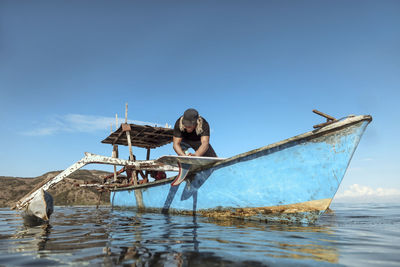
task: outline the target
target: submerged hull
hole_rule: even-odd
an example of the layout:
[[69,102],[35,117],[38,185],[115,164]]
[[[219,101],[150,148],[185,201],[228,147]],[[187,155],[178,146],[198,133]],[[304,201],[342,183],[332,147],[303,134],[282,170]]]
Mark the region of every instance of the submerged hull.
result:
[[212,166],[194,173],[178,186],[173,186],[169,183],[150,185],[130,190],[112,191],[110,200],[113,206],[134,207],[149,210],[156,210],[165,212],[187,214],[198,214],[215,217],[233,217],[254,220],[279,221],[313,222],[328,208],[342,180],[354,152],[366,127],[372,118],[368,116],[358,116],[348,118],[318,130],[310,132],[218,162]]

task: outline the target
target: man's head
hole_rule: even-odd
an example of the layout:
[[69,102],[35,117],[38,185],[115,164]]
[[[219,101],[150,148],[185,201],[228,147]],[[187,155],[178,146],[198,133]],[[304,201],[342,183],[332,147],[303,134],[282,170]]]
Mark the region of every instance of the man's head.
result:
[[199,115],[196,109],[190,108],[185,111],[183,117],[182,122],[187,132],[191,132],[196,128],[198,117],[199,119]]

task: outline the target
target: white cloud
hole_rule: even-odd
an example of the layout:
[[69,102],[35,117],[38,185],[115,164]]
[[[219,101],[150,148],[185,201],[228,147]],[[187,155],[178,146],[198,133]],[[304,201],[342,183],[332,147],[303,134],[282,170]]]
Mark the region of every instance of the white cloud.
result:
[[353,184],[347,189],[342,192],[337,193],[334,199],[343,200],[347,200],[351,199],[355,200],[364,201],[393,200],[400,200],[400,190],[392,188],[382,188],[380,187],[375,189],[370,187],[357,184]]
[[[32,129],[28,131],[22,132],[23,135],[36,136],[40,136],[51,135],[59,133],[66,132],[86,133],[98,131],[110,130],[110,125],[112,125],[114,131],[115,129],[115,123],[116,125],[115,117],[109,117],[88,115],[76,114],[68,114],[61,116],[54,116],[42,123],[38,124]],[[166,125],[161,123],[148,122],[133,120],[128,120],[129,123],[133,123],[141,125],[162,126]],[[119,123],[124,122],[124,120],[119,120]]]

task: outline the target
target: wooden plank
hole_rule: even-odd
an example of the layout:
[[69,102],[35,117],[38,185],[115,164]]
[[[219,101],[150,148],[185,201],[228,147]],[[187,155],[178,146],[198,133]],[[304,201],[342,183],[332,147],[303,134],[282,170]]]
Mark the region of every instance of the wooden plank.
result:
[[225,160],[225,158],[211,157],[188,156],[187,156],[167,155],[169,156],[163,156],[157,159],[156,162],[158,162],[170,165],[175,165],[179,162],[180,163],[187,164],[195,166],[205,166],[210,165],[217,162]]

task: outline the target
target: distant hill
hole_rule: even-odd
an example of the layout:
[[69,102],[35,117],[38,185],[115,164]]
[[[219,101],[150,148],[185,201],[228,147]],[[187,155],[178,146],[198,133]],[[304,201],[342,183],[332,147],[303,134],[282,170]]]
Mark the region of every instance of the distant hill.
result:
[[[100,194],[94,187],[80,187],[75,185],[87,182],[101,182],[103,176],[110,174],[109,172],[93,170],[78,170],[67,178],[57,184],[48,191],[53,196],[55,203],[53,204],[62,206],[65,205],[109,205],[109,200],[110,192],[103,192],[99,201]],[[55,176],[62,171],[52,171],[54,172],[49,172],[41,176],[33,178],[28,178],[8,177],[0,176],[0,207],[9,207],[33,189],[33,188],[44,180]]]

